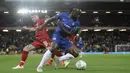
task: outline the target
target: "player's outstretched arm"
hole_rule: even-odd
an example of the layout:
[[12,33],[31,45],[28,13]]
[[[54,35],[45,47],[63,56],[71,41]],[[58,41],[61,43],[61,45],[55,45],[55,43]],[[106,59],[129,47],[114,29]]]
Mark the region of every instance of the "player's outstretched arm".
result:
[[63,27],[63,23],[62,25],[59,21],[58,23],[55,23],[60,26],[61,29],[65,32],[70,35],[73,35],[73,33],[68,30],[67,30]]
[[75,32],[71,31],[68,30],[64,28],[62,24],[59,22],[57,23],[63,31],[70,35],[77,35],[75,34],[80,33],[80,28],[76,28],[76,31]]
[[41,31],[45,25],[49,24],[50,23],[55,20],[56,20],[56,17],[54,16],[50,18],[49,18],[44,22],[46,23],[44,23],[39,27],[35,30],[40,31]]
[[23,26],[24,29],[32,31],[35,31],[35,28],[33,27],[29,27]]

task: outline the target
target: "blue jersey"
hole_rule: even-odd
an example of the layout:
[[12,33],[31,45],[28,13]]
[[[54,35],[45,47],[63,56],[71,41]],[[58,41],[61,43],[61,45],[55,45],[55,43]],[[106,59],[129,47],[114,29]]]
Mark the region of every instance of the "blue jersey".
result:
[[78,45],[77,47],[80,49],[83,49],[84,43],[84,41],[83,40],[79,40],[77,41]]
[[[59,25],[56,29],[57,30],[53,33],[52,40],[54,42],[55,42],[57,47],[62,47],[63,50],[66,50],[70,48],[73,44],[73,43],[68,40],[67,37],[70,36],[70,35],[64,32],[60,27]],[[80,25],[79,21],[78,20],[76,21],[72,21],[74,20],[69,17],[69,13],[67,12],[63,12],[59,14],[56,14],[56,18],[60,20],[61,23],[63,23],[63,26],[65,29],[73,32],[74,31],[75,32],[77,27],[81,26]]]
[[[61,23],[63,23],[63,27],[67,30],[69,30],[73,32],[75,32],[78,26],[79,27],[80,26],[80,22],[78,20],[74,21],[69,17],[69,13],[67,12],[63,12],[59,14],[56,14],[56,18],[60,20]],[[59,32],[62,37],[67,37],[69,35],[65,33],[60,27],[59,25],[56,29],[56,32]]]

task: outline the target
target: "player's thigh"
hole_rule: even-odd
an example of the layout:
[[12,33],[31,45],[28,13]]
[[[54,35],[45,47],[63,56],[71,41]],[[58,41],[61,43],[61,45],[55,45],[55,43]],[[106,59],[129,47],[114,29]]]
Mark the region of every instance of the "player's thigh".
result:
[[60,40],[60,36],[59,33],[54,32],[53,37],[52,35],[52,40],[51,44],[50,51],[55,51],[53,50],[57,49],[57,47],[59,47]]
[[38,41],[35,41],[30,44],[26,46],[25,46],[23,50],[26,51],[28,51],[40,48],[41,47],[45,47],[44,44]]
[[36,47],[34,45],[30,44],[26,46],[25,46],[23,50],[24,51],[28,51],[36,49]]
[[67,39],[64,39],[60,42],[64,50],[69,52],[70,53],[74,56],[77,57],[78,55],[78,50],[74,44]]
[[59,44],[61,48],[62,47],[63,50],[66,50],[70,48],[73,44],[74,43],[70,42],[68,39],[64,39],[62,37]]

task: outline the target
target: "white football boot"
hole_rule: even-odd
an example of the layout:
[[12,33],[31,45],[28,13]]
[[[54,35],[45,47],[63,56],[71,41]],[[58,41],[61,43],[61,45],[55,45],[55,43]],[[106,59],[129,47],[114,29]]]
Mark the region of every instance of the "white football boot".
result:
[[64,62],[65,66],[63,67],[67,67],[70,63],[71,60],[65,60]]
[[38,66],[37,68],[37,72],[43,72],[42,67]]
[[23,69],[25,67],[23,66],[18,65],[18,66],[11,68],[14,69]]

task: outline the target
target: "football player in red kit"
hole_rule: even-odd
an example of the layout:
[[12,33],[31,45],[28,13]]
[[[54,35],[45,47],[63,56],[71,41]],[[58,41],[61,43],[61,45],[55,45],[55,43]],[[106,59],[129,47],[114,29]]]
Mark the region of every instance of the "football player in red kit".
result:
[[[36,31],[35,33],[36,37],[35,35],[36,39],[36,40],[23,48],[23,50],[20,63],[15,67],[11,68],[14,69],[19,69],[24,68],[24,64],[26,60],[28,57],[29,51],[40,48],[41,47],[45,47],[43,48],[49,49],[50,45],[50,38],[47,32],[47,27],[44,27],[42,31]],[[36,25],[32,28],[29,28],[25,26],[24,28],[23,26],[24,29],[34,31],[41,25],[45,22],[46,18],[44,19],[40,18],[38,15],[35,15],[31,16],[32,20],[35,24]]]

